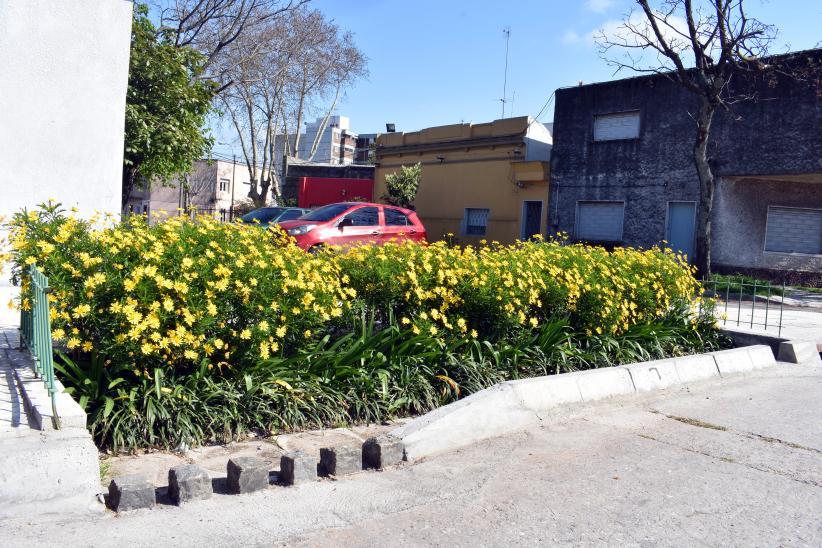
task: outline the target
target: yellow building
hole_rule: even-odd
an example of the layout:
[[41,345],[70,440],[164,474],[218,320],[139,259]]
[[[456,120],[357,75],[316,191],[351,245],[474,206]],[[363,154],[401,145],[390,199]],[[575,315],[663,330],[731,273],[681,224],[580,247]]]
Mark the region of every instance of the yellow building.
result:
[[378,201],[385,191],[385,176],[405,166],[421,163],[421,181],[414,205],[419,216],[426,227],[430,241],[439,240],[451,232],[461,244],[475,244],[483,239],[508,243],[534,235],[546,233],[551,134],[544,125],[528,117],[516,117],[478,124],[461,124],[433,127],[414,132],[381,134],[376,140],[376,165],[374,198]]

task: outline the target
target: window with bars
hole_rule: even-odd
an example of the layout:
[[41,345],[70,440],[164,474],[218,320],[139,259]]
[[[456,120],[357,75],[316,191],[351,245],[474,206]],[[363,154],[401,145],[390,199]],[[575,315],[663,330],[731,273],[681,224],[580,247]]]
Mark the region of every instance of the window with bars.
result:
[[228,191],[230,187],[230,181],[227,179],[220,179],[219,182],[219,191],[224,192]]
[[465,211],[463,221],[463,234],[473,236],[485,236],[487,228],[488,220],[490,213],[490,209],[486,208],[466,208]]

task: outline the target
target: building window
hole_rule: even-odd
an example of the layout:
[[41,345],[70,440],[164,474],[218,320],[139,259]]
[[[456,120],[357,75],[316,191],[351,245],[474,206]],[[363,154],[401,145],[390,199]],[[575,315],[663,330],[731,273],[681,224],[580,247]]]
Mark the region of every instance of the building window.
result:
[[767,214],[767,220],[765,242],[765,251],[770,252],[822,255],[822,209],[811,209],[787,207],[769,206]]
[[605,141],[635,139],[639,138],[640,120],[640,115],[639,111],[617,113],[598,115],[594,116],[594,141]]
[[579,201],[577,205],[575,228],[575,236],[577,240],[611,242],[618,242],[623,240],[624,208],[624,201]]
[[219,182],[219,191],[223,192],[227,192],[229,190],[230,186],[230,181],[227,179],[220,179]]
[[488,220],[490,213],[490,209],[484,208],[465,208],[462,231],[463,231],[463,235],[478,236],[485,236],[487,227]]

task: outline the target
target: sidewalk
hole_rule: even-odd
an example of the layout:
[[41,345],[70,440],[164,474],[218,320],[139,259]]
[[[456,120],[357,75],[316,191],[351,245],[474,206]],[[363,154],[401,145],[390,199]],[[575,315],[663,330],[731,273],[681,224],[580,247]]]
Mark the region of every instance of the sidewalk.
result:
[[9,352],[15,352],[19,345],[19,334],[18,330],[19,320],[18,312],[8,308],[7,304],[11,298],[16,297],[18,292],[17,288],[6,286],[0,286],[0,305],[2,309],[0,313],[0,438],[23,435],[29,431],[29,418],[16,382],[14,378]]
[[726,326],[733,329],[753,333],[763,333],[791,340],[803,340],[812,341],[818,344],[822,344],[822,310],[817,311],[812,309],[798,309],[786,307],[780,310],[780,306],[772,303],[766,307],[765,302],[757,302],[756,307],[752,312],[752,302],[741,302],[728,302],[727,310],[723,302],[717,303],[716,314],[719,319],[724,314],[728,317],[724,320],[720,319],[720,326]]

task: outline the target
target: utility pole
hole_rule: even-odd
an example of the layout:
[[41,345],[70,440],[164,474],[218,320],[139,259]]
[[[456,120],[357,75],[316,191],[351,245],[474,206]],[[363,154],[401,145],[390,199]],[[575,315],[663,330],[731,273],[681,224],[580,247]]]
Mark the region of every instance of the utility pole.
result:
[[231,196],[229,216],[229,221],[234,221],[234,211],[233,211],[235,195],[235,183],[236,161],[236,153],[233,153],[232,175],[231,186]]
[[507,83],[508,63],[509,51],[510,31],[510,27],[506,26],[503,30],[506,42],[505,59],[504,79],[503,90],[503,95],[500,100],[502,104],[502,118],[506,117],[505,116],[505,106],[507,98]]

